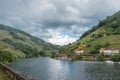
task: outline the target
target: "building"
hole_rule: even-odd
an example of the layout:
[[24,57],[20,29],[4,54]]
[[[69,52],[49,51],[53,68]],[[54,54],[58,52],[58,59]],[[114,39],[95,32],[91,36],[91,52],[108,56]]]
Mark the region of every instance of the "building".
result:
[[104,53],[104,55],[109,55],[116,54],[120,53],[120,49],[116,48],[102,48],[99,50],[100,53]]
[[74,54],[79,55],[84,53],[84,50],[79,50],[74,52],[76,53]]

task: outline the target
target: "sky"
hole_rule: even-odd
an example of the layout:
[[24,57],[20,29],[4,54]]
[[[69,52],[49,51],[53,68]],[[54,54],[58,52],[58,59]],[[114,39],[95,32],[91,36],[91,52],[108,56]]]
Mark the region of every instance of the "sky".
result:
[[0,0],[0,24],[2,24],[10,26],[24,31],[32,35],[44,40],[53,44],[60,45],[66,45],[75,41],[86,31],[90,29],[91,27],[95,25],[101,20],[106,18],[106,16],[109,16],[120,10],[120,0]]

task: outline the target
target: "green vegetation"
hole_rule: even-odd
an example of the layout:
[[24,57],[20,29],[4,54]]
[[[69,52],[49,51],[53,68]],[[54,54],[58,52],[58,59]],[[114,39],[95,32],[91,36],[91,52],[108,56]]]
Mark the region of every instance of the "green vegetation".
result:
[[118,55],[111,55],[110,58],[111,61],[118,62],[120,61],[120,54],[116,54]]
[[[3,61],[10,62],[11,60],[10,58],[10,60],[6,57],[9,55],[11,59],[12,56],[12,59],[21,58],[37,57],[40,55],[43,56],[51,56],[52,52],[53,52],[57,53],[59,48],[59,46],[53,45],[50,43],[44,41],[28,34],[28,33],[23,32],[25,31],[21,31],[17,29],[15,29],[11,27],[3,25],[0,25],[0,51],[4,51],[6,52],[1,52],[0,56],[1,58],[0,57],[1,61],[5,62]],[[41,55],[41,51],[45,52]]]
[[13,42],[11,39],[7,38],[3,39],[2,41],[7,43],[8,44],[12,45],[13,46],[17,49],[18,49],[25,53],[27,57],[38,57],[39,56],[38,52],[36,48],[33,48],[28,45],[17,42]]
[[14,60],[14,58],[11,52],[7,51],[0,51],[0,62],[6,63],[10,62]]
[[99,53],[98,50],[93,49],[95,50],[91,50],[89,54],[98,54]]
[[119,48],[120,48],[120,11],[111,16],[108,16],[106,19],[99,21],[99,24],[95,26],[94,26],[89,30],[84,33],[76,42],[73,42],[73,43],[62,47],[62,51],[65,53],[70,53],[74,54],[74,51],[77,50],[83,50],[85,51],[84,54],[97,54],[99,53],[99,49],[104,47]]
[[102,53],[98,55],[97,60],[98,61],[103,61],[104,59],[104,54]]
[[[116,35],[120,34],[120,22],[119,24],[120,20],[120,11],[111,16],[108,16],[105,20],[99,21],[99,23],[97,26],[93,26],[92,29],[89,30],[84,33],[81,37],[81,39],[85,37],[94,32],[100,28],[104,27],[105,30],[103,30],[105,31],[94,35],[97,35],[97,37],[101,37],[104,35],[102,34],[112,35]],[[94,36],[93,35],[93,37],[94,37]]]
[[44,51],[40,51],[39,54],[40,55],[43,57],[47,56],[46,55]]
[[61,54],[54,52],[53,51],[50,57],[53,58],[57,57]]

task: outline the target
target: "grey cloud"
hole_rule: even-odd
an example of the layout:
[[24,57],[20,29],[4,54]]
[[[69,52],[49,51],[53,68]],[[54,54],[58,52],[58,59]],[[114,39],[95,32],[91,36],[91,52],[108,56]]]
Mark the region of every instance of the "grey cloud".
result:
[[[94,25],[98,22],[98,20],[104,19],[107,16],[112,14],[120,9],[120,4],[119,6],[120,0],[80,0],[11,0],[13,1],[7,0],[0,0],[0,23],[3,24],[9,25],[14,27],[25,31],[33,35],[43,39],[46,40],[47,38],[51,38],[53,34],[48,34],[50,33],[46,30],[51,29],[57,31],[62,34],[63,32],[77,36],[79,36]],[[75,26],[77,27],[72,27]]]

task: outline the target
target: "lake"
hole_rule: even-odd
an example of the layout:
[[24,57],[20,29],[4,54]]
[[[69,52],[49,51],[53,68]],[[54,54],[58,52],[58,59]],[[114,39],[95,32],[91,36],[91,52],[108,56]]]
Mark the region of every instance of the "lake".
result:
[[44,58],[40,58],[24,59],[20,59],[13,62],[9,65],[11,67],[20,72],[32,77],[35,80],[120,80],[120,64],[114,63],[116,64],[112,63],[101,62],[87,61],[76,61],[74,62],[66,60],[57,60],[46,57]]

